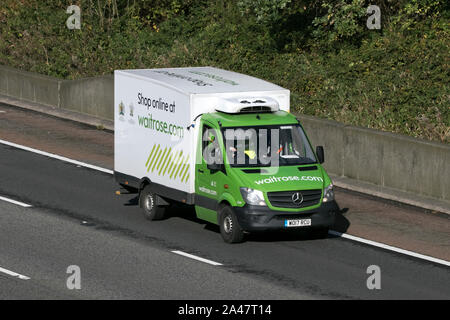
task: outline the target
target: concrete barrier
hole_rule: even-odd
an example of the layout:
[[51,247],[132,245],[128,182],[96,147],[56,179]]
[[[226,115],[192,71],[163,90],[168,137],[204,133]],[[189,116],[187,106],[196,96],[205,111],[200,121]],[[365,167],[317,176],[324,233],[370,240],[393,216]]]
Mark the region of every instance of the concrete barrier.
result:
[[105,119],[114,120],[114,77],[111,75],[70,81],[64,81],[61,83],[60,94],[60,108],[92,115]]
[[54,107],[59,107],[59,88],[62,81],[51,77],[34,73],[19,70],[4,66],[0,66],[0,94],[32,102]]
[[319,119],[314,117],[297,114],[314,146],[323,145],[325,149],[325,161],[324,166],[328,172],[336,175],[370,183],[381,186],[448,201],[450,200],[450,146],[446,144],[436,143],[401,135],[370,129],[346,125],[334,121]]
[[95,116],[102,119],[114,120],[114,109],[113,100],[114,80],[112,75],[76,80],[62,80],[34,73],[19,70],[4,66],[0,66],[0,94],[10,97],[43,105]]
[[[323,145],[325,149],[325,167],[330,174],[401,191],[445,201],[450,201],[450,145],[430,142],[401,135],[347,125],[330,120],[297,114],[314,146]],[[61,80],[33,73],[22,71],[0,65],[0,94],[25,101],[29,101],[55,108],[72,111],[109,120],[114,120],[114,80],[112,75],[76,80]]]

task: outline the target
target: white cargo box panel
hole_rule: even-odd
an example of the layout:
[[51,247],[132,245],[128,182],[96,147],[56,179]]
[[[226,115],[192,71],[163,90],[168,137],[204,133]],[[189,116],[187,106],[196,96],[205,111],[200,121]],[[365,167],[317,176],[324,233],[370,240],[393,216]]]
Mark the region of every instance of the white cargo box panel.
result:
[[235,113],[237,109],[236,104],[242,104],[263,101],[268,105],[278,104],[279,109],[289,111],[289,90],[260,79],[237,73],[210,67],[147,69],[115,71],[115,171],[132,176],[139,179],[147,177],[153,182],[188,193],[194,193],[195,161],[196,139],[198,128],[187,130],[198,115],[215,111],[219,109],[225,112]]

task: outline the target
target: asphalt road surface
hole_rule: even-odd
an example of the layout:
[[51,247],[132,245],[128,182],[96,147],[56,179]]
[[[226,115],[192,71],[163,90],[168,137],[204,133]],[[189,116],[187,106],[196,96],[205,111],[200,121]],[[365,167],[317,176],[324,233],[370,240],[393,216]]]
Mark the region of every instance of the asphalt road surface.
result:
[[[0,271],[0,299],[129,299],[314,299],[318,298],[333,299],[450,299],[450,268],[445,266],[344,239],[330,236],[326,239],[314,239],[306,232],[291,234],[281,233],[250,236],[244,244],[230,245],[223,242],[217,228],[196,219],[192,211],[184,207],[173,208],[168,219],[155,222],[146,221],[137,205],[136,194],[115,194],[118,189],[112,175],[0,144],[0,196],[31,205],[27,208],[0,199],[0,268],[18,273],[30,279],[21,279]],[[372,265],[379,266],[381,271],[381,290],[368,290],[367,285],[367,268]],[[81,271],[81,289],[68,290],[67,285],[67,267],[77,265]],[[216,266],[171,252],[176,250],[195,255],[221,264]]]

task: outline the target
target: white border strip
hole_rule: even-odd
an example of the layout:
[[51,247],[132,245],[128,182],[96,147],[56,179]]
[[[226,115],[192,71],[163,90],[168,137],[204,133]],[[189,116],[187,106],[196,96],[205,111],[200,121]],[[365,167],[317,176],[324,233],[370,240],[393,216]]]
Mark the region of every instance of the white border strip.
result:
[[22,280],[28,280],[32,279],[28,277],[14,272],[0,267],[0,272],[6,274],[10,276],[16,277]]
[[206,259],[193,255],[180,251],[175,250],[170,252],[180,255],[196,260],[209,264],[216,266],[220,266],[223,264],[210,260]]
[[[370,240],[365,239],[336,231],[330,230],[329,234],[362,243],[392,251],[428,261],[440,264],[447,266],[450,266],[450,262],[448,261],[417,253],[381,243]],[[110,174],[115,173],[111,170],[96,166],[92,165],[54,154],[42,151],[13,143],[0,139],[0,144],[4,144],[10,146],[27,151],[32,152],[52,158],[95,170]],[[171,251],[174,253],[181,255],[207,263],[214,265],[222,265],[222,264],[209,260],[205,259],[179,251]]]
[[366,239],[335,231],[329,229],[329,234],[331,235],[340,237],[367,244],[373,246],[385,249],[406,255],[421,259],[440,264],[447,266],[450,266],[450,262],[445,260],[440,259],[425,255],[417,253],[407,250],[392,246]]
[[9,142],[4,140],[0,140],[0,143],[6,145],[10,146],[27,151],[39,154],[48,157],[52,158],[77,165],[106,173],[111,174],[113,174],[113,171],[111,170],[81,162],[79,161],[64,157],[54,154],[35,149],[28,147]]
[[0,196],[0,200],[7,202],[27,208],[32,207],[32,205],[27,204],[17,201],[10,199]]

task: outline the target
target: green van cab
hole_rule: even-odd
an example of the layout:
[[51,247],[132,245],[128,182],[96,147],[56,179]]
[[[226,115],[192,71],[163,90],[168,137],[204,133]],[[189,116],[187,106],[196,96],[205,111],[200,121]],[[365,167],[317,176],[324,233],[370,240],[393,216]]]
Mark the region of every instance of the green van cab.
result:
[[[199,150],[196,163],[195,208],[198,217],[220,226],[221,234],[226,242],[241,242],[245,232],[307,227],[326,232],[334,222],[337,206],[334,200],[333,186],[331,180],[322,166],[324,156],[323,147],[317,147],[315,154],[299,121],[292,114],[283,111],[259,113],[257,112],[238,115],[219,112],[203,115],[200,123],[202,134],[199,135]],[[268,143],[263,148],[276,150],[280,160],[276,167],[272,166],[272,162],[264,161],[258,157],[265,154],[259,150],[260,144],[250,145],[252,134],[257,138],[264,136],[271,137],[274,131],[278,132],[279,138],[276,145]],[[206,158],[208,145],[202,140],[213,140],[216,145],[211,152],[217,152],[224,160],[209,164]],[[244,146],[243,161],[239,163],[237,154],[239,142]],[[241,134],[242,141],[235,132],[240,129],[248,135]],[[207,132],[208,139],[202,139]]]

